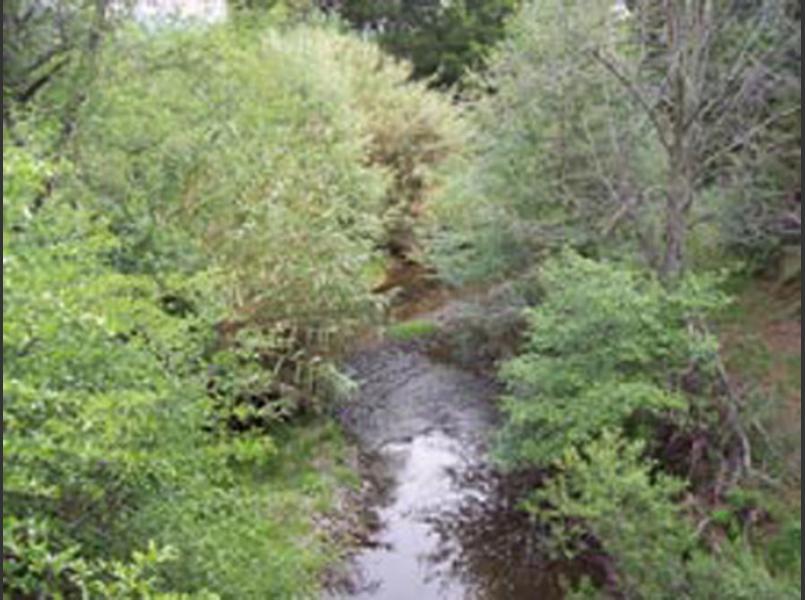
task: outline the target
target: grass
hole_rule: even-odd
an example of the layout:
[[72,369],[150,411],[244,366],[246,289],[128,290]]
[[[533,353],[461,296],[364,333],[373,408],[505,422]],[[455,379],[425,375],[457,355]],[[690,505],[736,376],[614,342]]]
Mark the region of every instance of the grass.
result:
[[435,335],[439,330],[439,325],[431,321],[420,319],[416,319],[395,324],[389,327],[386,331],[386,335],[390,338],[397,341],[411,341],[426,338]]
[[388,260],[384,257],[380,256],[381,257],[375,257],[365,265],[362,271],[363,280],[367,281],[370,287],[373,287],[382,283],[387,275],[389,268]]
[[737,379],[760,384],[766,389],[798,403],[801,393],[801,337],[799,321],[787,313],[785,300],[779,297],[774,287],[767,284],[746,281],[733,287],[736,301],[722,317],[719,327],[722,334],[722,344],[729,369]]
[[766,549],[767,559],[775,572],[794,576],[801,575],[801,520],[797,518],[786,523],[778,534],[771,541]]
[[790,309],[790,303],[779,288],[769,282],[742,281],[731,290],[737,300],[722,318],[719,325],[727,368],[735,381],[750,392],[747,412],[766,433],[755,440],[755,462],[784,484],[781,488],[770,488],[756,483],[745,493],[757,496],[751,504],[763,507],[771,517],[773,525],[761,529],[755,543],[775,573],[796,578],[800,575],[801,543],[801,466],[798,456],[801,451],[801,329],[799,321]]

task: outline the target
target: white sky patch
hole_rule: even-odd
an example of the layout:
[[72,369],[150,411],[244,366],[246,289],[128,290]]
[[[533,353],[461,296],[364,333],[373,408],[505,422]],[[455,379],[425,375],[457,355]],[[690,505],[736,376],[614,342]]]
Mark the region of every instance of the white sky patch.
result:
[[226,0],[137,0],[134,7],[133,14],[136,19],[142,23],[153,24],[169,21],[184,20],[212,23],[224,21],[227,15],[227,5]]

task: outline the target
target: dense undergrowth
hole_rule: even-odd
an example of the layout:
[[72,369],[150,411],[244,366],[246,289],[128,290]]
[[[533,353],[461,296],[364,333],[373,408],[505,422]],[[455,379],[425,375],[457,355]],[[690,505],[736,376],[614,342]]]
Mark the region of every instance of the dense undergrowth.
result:
[[[799,13],[792,3],[673,2],[665,13],[646,0],[614,13],[610,2],[532,0],[503,24],[502,13],[493,19],[497,49],[469,62],[490,67],[463,80],[461,96],[448,98],[411,79],[411,68],[305,8],[305,18],[286,19],[245,9],[226,25],[141,28],[78,3],[57,16],[4,5],[4,30],[17,35],[4,47],[3,258],[4,594],[14,598],[304,598],[318,595],[322,571],[342,554],[311,517],[331,509],[340,487],[354,483],[341,434],[326,417],[329,401],[353,386],[335,367],[349,341],[384,319],[387,266],[420,267],[427,256],[447,283],[517,281],[529,309],[504,307],[505,336],[489,313],[478,315],[485,341],[523,339],[516,356],[501,366],[503,424],[496,452],[502,466],[541,470],[546,485],[521,499],[521,509],[551,527],[551,550],[563,558],[594,552],[605,557],[608,575],[567,593],[624,598],[799,598],[801,585],[800,466],[789,461],[800,431],[776,434],[794,385],[775,360],[761,366],[731,341],[751,346],[741,306],[729,301],[735,285],[790,254],[792,239],[801,240],[800,163]],[[787,319],[800,319],[801,303],[788,303],[801,273],[801,256],[782,265]],[[436,324],[416,320],[388,329],[400,341],[445,335]],[[449,333],[472,344],[472,330]]]
[[[499,446],[502,461],[517,465],[540,465],[555,470],[548,484],[525,502],[526,509],[553,524],[555,551],[565,556],[604,551],[614,559],[608,590],[632,598],[794,598],[800,595],[799,561],[784,557],[799,545],[799,515],[773,499],[780,487],[770,487],[753,470],[757,461],[771,459],[773,450],[748,433],[753,412],[747,409],[739,417],[736,397],[721,377],[718,339],[693,324],[707,322],[726,308],[726,296],[705,280],[689,279],[669,294],[651,274],[566,254],[545,266],[542,278],[546,298],[530,312],[529,336],[520,356],[506,363],[500,374],[510,390],[502,405],[507,418]],[[779,522],[782,531],[771,534],[773,546],[789,548],[781,555],[763,550],[770,520]],[[755,454],[748,456],[744,435],[752,437]]]
[[[175,597],[280,598],[315,597],[325,568],[342,554],[314,525],[312,515],[330,510],[338,489],[355,480],[344,464],[343,441],[326,418],[326,403],[351,385],[334,367],[338,353],[354,334],[378,321],[384,303],[370,291],[383,275],[386,251],[414,203],[423,200],[442,160],[455,150],[461,134],[448,101],[407,80],[408,68],[331,26],[287,26],[260,21],[202,28],[182,27],[151,32],[123,27],[80,67],[93,70],[91,81],[64,113],[64,83],[32,106],[12,105],[14,129],[4,128],[4,591],[12,597]],[[70,119],[69,136],[59,126]]]

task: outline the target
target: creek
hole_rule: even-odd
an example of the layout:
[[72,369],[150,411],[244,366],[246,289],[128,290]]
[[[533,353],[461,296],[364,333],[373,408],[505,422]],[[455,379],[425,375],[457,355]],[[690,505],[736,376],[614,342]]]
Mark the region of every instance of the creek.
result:
[[360,449],[362,461],[377,490],[373,508],[378,526],[371,540],[354,556],[354,583],[350,590],[333,596],[339,598],[394,600],[478,599],[483,600],[550,600],[561,597],[556,569],[535,546],[542,532],[516,505],[523,491],[536,483],[527,476],[505,475],[494,469],[487,455],[499,419],[494,402],[500,391],[492,378],[436,358],[421,343],[386,341],[375,342],[354,355],[347,365],[350,376],[361,386],[353,399],[341,409],[341,421]]

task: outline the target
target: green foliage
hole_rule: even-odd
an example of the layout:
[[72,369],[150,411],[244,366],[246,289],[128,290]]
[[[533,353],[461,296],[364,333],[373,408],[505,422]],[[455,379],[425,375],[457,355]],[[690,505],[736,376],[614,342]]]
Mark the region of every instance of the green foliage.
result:
[[431,337],[439,331],[438,324],[425,320],[412,320],[410,321],[402,322],[389,327],[386,334],[397,341],[407,341]]
[[150,272],[192,271],[206,265],[220,272],[232,318],[261,323],[276,331],[288,330],[323,342],[369,319],[378,306],[362,273],[373,256],[373,240],[377,239],[379,204],[385,188],[383,175],[366,167],[362,132],[348,105],[349,89],[340,70],[329,70],[321,35],[303,44],[270,31],[258,33],[223,29],[218,31],[172,33],[156,38],[126,37],[110,49],[91,102],[86,105],[77,160],[81,177],[89,190],[100,198],[126,245],[119,259],[122,268]]
[[457,0],[449,2],[436,1],[376,2],[369,0],[346,0],[339,2],[338,13],[357,30],[374,32],[383,48],[396,56],[412,61],[414,67],[413,76],[417,78],[430,78],[434,85],[446,87],[458,83],[468,72],[482,68],[490,51],[503,36],[507,19],[518,8],[519,0]]
[[[219,348],[225,351],[214,359],[217,391],[230,401],[222,400],[222,420],[256,424],[282,419],[318,403],[338,381],[329,365],[345,339],[380,317],[383,298],[371,292],[382,247],[406,225],[412,205],[423,200],[434,180],[436,167],[456,146],[457,124],[450,104],[417,84],[407,84],[408,68],[384,56],[376,47],[326,28],[300,27],[284,31],[240,23],[215,29],[168,32],[156,37],[128,33],[110,45],[79,124],[73,194],[98,198],[121,244],[111,256],[120,270],[155,275],[158,281],[214,275],[222,311],[218,320]],[[166,293],[183,305],[196,305],[179,289],[163,284]]]
[[380,213],[383,231],[380,241],[385,249],[396,256],[416,254],[417,246],[414,231],[415,223],[426,210],[428,202],[445,179],[445,167],[456,156],[462,154],[466,141],[466,127],[459,113],[447,98],[430,90],[422,83],[410,81],[411,65],[389,57],[374,44],[361,42],[351,36],[336,35],[326,30],[303,28],[285,35],[284,42],[293,53],[309,55],[309,62],[322,65],[322,77],[341,74],[345,91],[344,95],[350,116],[361,135],[369,165],[387,175],[385,191]]
[[[506,37],[490,58],[488,72],[476,82],[477,96],[468,93],[470,111],[478,127],[471,158],[456,167],[455,174],[438,203],[442,224],[434,240],[433,257],[453,280],[495,279],[528,269],[544,250],[567,244],[602,256],[637,255],[647,266],[666,269],[677,237],[688,266],[709,268],[736,252],[766,261],[780,252],[781,244],[800,244],[800,145],[799,24],[786,16],[780,2],[756,2],[741,8],[731,3],[716,3],[700,12],[687,2],[665,12],[653,1],[631,3],[632,11],[618,10],[608,1],[529,0],[509,23]],[[683,93],[675,96],[669,82],[679,66]],[[679,28],[682,45],[666,43],[666,32]],[[677,215],[672,200],[680,192],[690,196]],[[683,178],[676,188],[668,182]]]
[[581,1],[538,0],[527,2],[509,24],[505,41],[494,52],[488,72],[474,83],[481,90],[492,89],[495,93],[470,96],[470,112],[478,130],[472,145],[474,153],[466,162],[456,165],[455,175],[436,205],[442,221],[450,225],[435,238],[435,261],[457,279],[497,278],[529,267],[542,250],[570,244],[577,247],[587,247],[611,234],[612,218],[638,183],[625,169],[631,159],[645,164],[645,172],[662,171],[657,144],[646,120],[633,110],[626,90],[592,59],[591,48],[616,52],[624,47],[625,29],[612,12],[612,3],[605,0]]
[[56,4],[40,5],[30,0],[11,0],[3,4],[3,96],[4,116],[8,116],[13,104],[26,104],[50,85],[58,82],[58,75],[71,70],[75,76],[77,64],[85,60],[93,37],[99,34],[98,28],[100,23],[95,4],[69,0],[64,0]]
[[[275,361],[314,363],[342,339],[376,318],[381,302],[371,291],[379,250],[435,182],[436,168],[457,147],[460,127],[448,102],[416,84],[407,84],[408,68],[384,56],[376,47],[330,30],[303,26],[280,34],[270,29],[233,26],[202,32],[178,32],[154,38],[124,37],[110,48],[91,101],[85,108],[77,157],[81,182],[91,194],[100,198],[124,244],[117,258],[122,268],[139,272],[193,272],[208,265],[220,272],[233,333],[243,325],[256,326],[271,339],[266,343]],[[304,357],[290,359],[301,347]]]
[[[801,580],[798,572],[795,577],[775,577],[764,562],[752,549],[740,543],[723,548],[721,556],[715,556],[702,552],[695,553],[688,564],[689,576],[689,584],[683,597],[692,599],[729,597],[738,600],[752,600],[758,598],[789,600],[801,598]],[[659,598],[671,598],[676,596],[666,595]]]
[[[799,579],[774,579],[763,561],[741,542],[724,545],[720,556],[711,555],[700,546],[693,527],[683,513],[679,501],[686,488],[685,483],[657,472],[655,466],[645,460],[643,444],[624,441],[614,434],[606,432],[598,439],[579,450],[571,449],[565,453],[558,475],[532,497],[527,506],[529,510],[553,523],[560,548],[572,555],[590,550],[587,544],[594,539],[614,561],[615,583],[618,595],[629,599],[722,598],[750,599],[759,598],[779,599],[800,597]],[[572,596],[580,598],[606,596],[588,586]]]
[[28,597],[40,596],[61,597],[106,598],[172,600],[188,599],[201,600],[216,600],[219,596],[205,592],[191,595],[160,592],[155,573],[159,567],[176,559],[175,553],[170,549],[158,549],[153,542],[149,544],[146,552],[135,551],[128,562],[97,560],[89,562],[79,557],[79,549],[75,547],[60,551],[53,550],[48,539],[50,526],[30,520],[23,522],[4,517],[4,584],[6,592]]
[[[371,291],[384,258],[419,258],[414,228],[438,190],[432,248],[447,278],[501,277],[532,266],[542,252],[569,245],[603,257],[640,247],[642,261],[655,264],[671,162],[650,118],[677,106],[662,88],[647,112],[636,98],[658,70],[630,41],[645,21],[618,18],[610,1],[532,0],[504,27],[518,0],[395,3],[341,2],[341,13],[411,65],[388,58],[377,46],[328,26],[297,25],[315,12],[313,0],[243,0],[231,25],[149,32],[116,27],[104,4],[16,2],[4,4],[3,303],[4,593],[11,597],[160,598],[315,598],[322,569],[338,555],[311,517],[331,509],[336,486],[354,482],[335,426],[297,417],[353,385],[333,367],[344,343],[380,317],[384,303]],[[764,501],[736,491],[708,514],[727,537],[717,554],[707,552],[684,511],[687,482],[668,477],[646,457],[653,424],[706,420],[717,343],[694,326],[726,302],[708,282],[690,276],[670,289],[637,268],[593,261],[568,251],[548,262],[541,274],[544,302],[528,312],[529,335],[521,356],[505,364],[500,374],[508,386],[499,455],[509,466],[552,466],[555,476],[523,506],[552,525],[563,556],[603,549],[614,561],[618,591],[626,598],[799,598],[801,521],[786,517],[761,558],[745,545],[743,514]],[[769,74],[781,60],[786,68],[778,79],[726,81],[736,110],[696,113],[690,122],[692,156],[709,157],[690,183],[698,204],[686,214],[693,266],[719,266],[723,249],[773,253],[799,221],[799,85],[798,40],[773,18],[754,35],[750,9],[734,14],[703,70],[705,83],[723,84],[729,58],[739,48],[769,51]],[[452,102],[427,87],[451,85],[489,61],[490,72],[461,82],[476,129],[469,133]],[[412,320],[389,328],[390,336],[406,341],[434,334],[434,323]],[[621,74],[607,72],[599,53],[618,58]],[[790,210],[782,229],[776,212]]]
[[541,305],[528,311],[530,335],[520,356],[505,364],[500,373],[509,390],[502,407],[507,418],[502,436],[501,456],[509,462],[544,465],[558,459],[567,448],[582,446],[605,430],[635,425],[635,418],[650,423],[650,415],[685,414],[688,404],[680,379],[693,368],[707,378],[717,344],[714,339],[694,333],[687,322],[716,310],[725,300],[701,281],[692,278],[671,293],[655,278],[639,270],[588,260],[568,251],[546,264],[540,277],[546,293]]
[[269,15],[281,22],[310,19],[317,12],[316,0],[228,0],[228,5],[233,13],[233,17],[244,21],[265,19],[265,15]]
[[684,482],[661,475],[653,476],[650,467],[643,460],[643,444],[625,442],[615,434],[605,431],[599,439],[586,445],[581,450],[569,449],[563,454],[559,475],[551,479],[545,488],[536,492],[528,504],[529,510],[543,516],[560,528],[557,542],[570,555],[583,549],[578,546],[585,533],[590,533],[616,559],[622,578],[618,584],[631,598],[638,589],[646,592],[646,597],[661,597],[674,587],[678,589],[685,570],[680,568],[684,554],[694,545],[693,529],[684,526],[679,506],[675,502],[686,488]]
[[773,539],[768,548],[769,560],[772,565],[778,570],[784,573],[789,573],[801,576],[802,554],[801,550],[802,546],[801,539],[801,520],[797,519],[784,524],[784,526],[777,536]]
[[[205,433],[212,407],[206,392],[205,339],[212,333],[212,321],[195,314],[179,318],[165,313],[151,278],[114,272],[105,262],[116,243],[101,219],[53,197],[34,215],[29,204],[40,188],[41,176],[52,169],[10,146],[4,153],[4,444],[4,588],[9,594],[86,595],[101,598],[180,598],[160,592],[175,590],[212,598],[203,589],[215,590],[225,597],[294,597],[314,594],[318,570],[331,558],[323,541],[313,534],[310,513],[325,507],[335,481],[306,464],[318,451],[338,455],[332,433],[303,449],[293,443],[279,450],[270,438],[249,436],[234,439],[216,430]],[[309,470],[306,482],[295,482],[286,474],[268,477],[277,461]],[[130,548],[145,547],[151,539],[159,544],[129,559]],[[214,286],[203,288],[210,303]]]
[[[386,234],[383,221],[398,190],[417,188],[398,201],[423,200],[459,130],[449,104],[417,84],[407,85],[408,68],[384,57],[375,47],[327,29],[302,28],[286,30],[238,26],[117,34],[100,54],[96,79],[82,101],[67,155],[47,160],[37,155],[39,136],[4,145],[4,585],[9,594],[132,598],[213,592],[227,598],[291,598],[316,596],[322,569],[337,556],[310,517],[331,508],[335,488],[347,479],[339,433],[311,422],[286,431],[278,426],[318,399],[345,391],[349,383],[333,368],[333,357],[350,335],[374,321],[383,304],[371,291]],[[48,133],[47,122],[19,123],[18,132]],[[410,137],[392,133],[408,123]]]
[[4,581],[9,591],[56,594],[87,588],[96,595],[108,592],[119,597],[140,597],[153,588],[153,578],[144,576],[145,570],[170,558],[154,548],[128,562],[129,548],[146,545],[147,539],[132,538],[124,528],[126,516],[151,494],[165,492],[204,463],[188,459],[204,447],[202,427],[207,409],[205,389],[194,362],[202,341],[197,332],[203,320],[172,318],[160,309],[155,283],[143,277],[122,275],[105,266],[104,258],[117,244],[103,221],[82,206],[71,206],[55,195],[35,213],[33,208],[45,178],[65,167],[48,164],[10,145],[4,148],[4,220],[3,435]]
[[130,527],[141,537],[176,548],[180,558],[161,571],[165,587],[191,592],[206,589],[216,592],[223,598],[310,598],[318,596],[322,570],[340,558],[340,550],[331,546],[324,534],[316,529],[313,516],[332,510],[335,489],[348,483],[343,462],[343,442],[332,426],[313,423],[274,432],[275,448],[261,456],[257,447],[245,454],[243,444],[219,444],[212,452],[217,462],[212,473],[201,470],[168,493],[149,497],[130,521]]
[[[784,2],[758,3],[732,22],[723,34],[720,51],[714,61],[712,79],[717,79],[739,48],[753,48],[763,59],[762,75],[754,73],[743,85],[751,94],[748,101],[733,103],[733,110],[723,118],[721,136],[728,137],[751,123],[755,126],[745,137],[746,143],[725,157],[722,164],[711,165],[708,180],[718,171],[724,173],[719,181],[708,181],[706,196],[726,195],[725,202],[708,204],[707,219],[725,250],[752,262],[755,267],[766,266],[780,255],[786,246],[800,247],[801,243],[801,25],[799,17],[787,13]],[[799,281],[799,270],[793,273]]]
[[773,550],[762,555],[750,547],[743,513],[764,505],[762,498],[738,488],[726,498],[729,503],[713,509],[706,522],[720,531],[718,554],[707,550],[702,527],[696,528],[686,510],[695,506],[694,491],[688,481],[668,476],[659,464],[648,458],[655,437],[652,424],[676,422],[678,428],[710,426],[706,394],[718,393],[708,382],[715,374],[716,341],[690,326],[724,308],[725,298],[704,281],[690,276],[670,290],[643,270],[589,260],[567,251],[547,263],[541,272],[542,303],[528,312],[531,333],[519,357],[504,365],[501,374],[509,389],[503,408],[506,417],[499,452],[504,460],[514,466],[552,466],[549,480],[523,503],[523,508],[552,528],[550,543],[561,558],[604,553],[612,562],[604,591],[587,582],[575,590],[571,597],[680,598],[799,598],[797,522],[774,540]]

